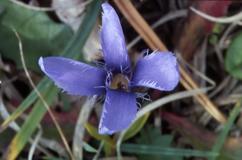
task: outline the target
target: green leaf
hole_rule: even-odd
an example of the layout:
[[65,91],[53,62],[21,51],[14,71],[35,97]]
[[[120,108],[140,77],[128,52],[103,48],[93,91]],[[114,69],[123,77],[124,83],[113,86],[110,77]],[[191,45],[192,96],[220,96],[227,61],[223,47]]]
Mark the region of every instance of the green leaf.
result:
[[151,112],[147,112],[144,116],[140,117],[135,123],[133,123],[131,127],[130,126],[126,133],[125,134],[123,140],[124,141],[130,138],[131,138],[137,134],[143,127],[147,121],[149,117],[150,113]]
[[[85,19],[84,19],[82,24],[79,28],[78,32],[74,35],[72,39],[68,44],[68,45],[62,53],[64,57],[76,58],[74,59],[80,58],[81,54],[78,53],[80,52],[74,52],[72,49],[81,51],[92,29],[96,22],[96,19],[98,15],[100,7],[100,1],[95,2],[97,3],[93,3],[89,4],[92,5],[86,14]],[[9,118],[4,121],[0,128],[0,131],[4,129],[8,124],[14,120],[20,115],[27,109],[29,108],[31,104],[35,102],[38,98],[36,93],[33,90],[28,97],[22,102],[12,114]],[[41,92],[49,87],[54,84],[46,77],[41,80],[37,86],[37,89]],[[80,32],[84,31],[83,32],[83,33]],[[82,38],[79,37],[84,37]],[[73,53],[71,54],[68,53]]]
[[[154,159],[150,157],[152,156],[153,157],[154,155],[162,157],[167,156],[165,157],[169,157],[166,160],[173,160],[176,159],[172,157],[180,157],[181,160],[183,156],[184,157],[188,157],[192,156],[197,157],[205,157],[203,158],[214,157],[218,155],[214,153],[209,151],[203,151],[191,149],[183,149],[169,148],[165,148],[158,146],[145,145],[135,144],[122,144],[121,149],[123,152],[128,153],[134,153],[142,156],[142,160],[143,159],[145,159],[143,156],[143,155],[147,155],[147,156],[146,160],[152,159],[152,160]],[[164,160],[166,159],[161,158],[160,159]]]
[[[8,160],[12,160],[16,159],[17,156],[21,150],[22,150],[26,143],[30,138],[32,134],[35,130],[36,128],[39,124],[42,118],[45,114],[47,110],[46,109],[43,105],[41,100],[38,100],[33,109],[31,113],[26,120],[24,124],[21,128],[21,129],[17,134],[12,140],[6,153],[6,159]],[[46,94],[44,97],[44,98],[49,105],[52,101],[57,95],[57,88],[53,86],[49,89],[51,89],[51,91],[46,93]]]
[[[161,135],[160,129],[149,126],[148,126],[144,128],[143,129],[140,134],[141,134],[140,137],[137,138],[137,144],[144,145],[148,145],[148,149],[150,147],[158,147],[159,149],[162,148],[166,148],[170,147],[173,139],[173,136],[171,135]],[[176,155],[169,155],[168,157],[165,155],[153,154],[147,155],[145,149],[141,152],[144,152],[144,154],[140,153],[139,155],[139,159],[142,160],[152,159],[153,160],[161,160],[159,159],[166,160],[171,160],[172,157],[172,160],[181,160],[181,157],[177,157]]]
[[103,135],[99,134],[97,128],[91,124],[87,122],[85,125],[85,127],[88,132],[91,136],[97,140],[103,141],[111,146],[114,146],[114,143],[112,139],[107,135]]
[[230,74],[236,78],[241,79],[242,79],[242,44],[242,32],[240,32],[233,38],[227,50],[227,53],[225,59],[225,67],[226,69],[229,73]]
[[209,39],[208,39],[210,44],[215,45],[217,44],[219,39],[219,35],[220,35],[224,28],[224,24],[216,23],[213,28],[212,33],[209,37]]
[[112,138],[111,140],[111,137],[107,135],[100,135],[98,132],[97,128],[89,123],[87,122],[85,125],[85,127],[87,131],[91,136],[97,140],[102,141],[104,144],[104,151],[106,156],[109,156],[114,152],[115,144],[113,140]]
[[[8,160],[15,160],[18,155],[26,144],[28,140],[45,114],[46,113],[46,109],[42,109],[45,107],[37,101],[37,102],[34,106],[32,111],[29,115],[29,118],[25,121],[23,126],[20,131],[16,135],[9,145],[8,150],[6,157],[8,157]],[[70,51],[72,58],[76,58],[80,57],[80,53],[96,21],[100,9],[101,1],[92,1],[89,5],[87,9],[86,15],[83,21],[83,22],[79,28],[79,30],[77,33],[80,35],[75,35],[70,42],[67,49],[61,54],[64,56],[70,55],[68,51]],[[55,86],[51,85],[53,83],[48,80],[43,79],[40,83],[44,85],[50,85],[46,91],[46,92],[47,93],[42,95],[47,98],[49,101],[50,105],[53,101],[57,92],[57,88]],[[23,105],[21,104],[22,109],[19,109],[18,115],[19,115],[25,111],[30,106]],[[36,94],[33,93],[34,91],[29,95],[33,95],[32,100],[30,100],[25,104],[30,104],[30,102],[29,101],[33,102],[38,98]],[[32,122],[32,127],[31,125],[30,128],[25,127],[30,125]],[[74,53],[78,48],[79,52],[75,52],[75,55]],[[84,38],[79,38],[77,37],[82,37],[83,34]],[[50,96],[46,96],[49,92]],[[25,130],[29,130],[30,131],[25,131]],[[50,95],[54,95],[53,97]],[[40,89],[39,86],[38,89]],[[54,89],[51,88],[54,87]],[[10,119],[13,120],[13,118]],[[27,99],[29,98],[28,96]]]
[[[31,104],[32,104],[37,100],[37,96],[36,92],[32,91],[27,98],[24,99],[24,100],[11,115],[11,116],[6,119],[5,120],[1,125],[0,130],[4,130],[9,124],[10,123],[20,116],[25,110],[29,108]],[[47,77],[46,77],[41,80],[41,81],[37,86],[38,89],[41,94],[43,94],[43,90],[44,91],[52,85],[54,84],[50,82]]]
[[72,31],[68,26],[63,24],[59,24],[50,19],[45,12],[31,10],[15,4],[7,0],[1,0],[0,5],[5,9],[1,16],[0,23],[1,30],[0,31],[0,39],[1,43],[0,48],[1,54],[10,59],[14,61],[19,68],[22,67],[19,54],[18,41],[12,29],[14,28],[19,34],[21,38],[23,46],[23,50],[26,56],[26,63],[27,67],[35,71],[39,71],[39,67],[37,66],[37,62],[40,56],[57,55],[63,50],[65,46],[68,42],[72,35]]
[[88,144],[89,143],[84,142],[83,145],[84,150],[88,151],[86,152],[97,153],[97,150],[95,148]]
[[[219,135],[212,149],[213,152],[216,153],[220,153],[222,155],[223,153],[221,151],[225,141],[226,141],[226,139],[230,130],[233,125],[236,118],[240,113],[242,101],[242,98],[241,100],[237,102],[235,106],[231,112],[226,124],[225,125],[222,131]],[[212,157],[208,160],[215,160],[216,158],[217,157]],[[219,157],[218,159],[220,159]]]

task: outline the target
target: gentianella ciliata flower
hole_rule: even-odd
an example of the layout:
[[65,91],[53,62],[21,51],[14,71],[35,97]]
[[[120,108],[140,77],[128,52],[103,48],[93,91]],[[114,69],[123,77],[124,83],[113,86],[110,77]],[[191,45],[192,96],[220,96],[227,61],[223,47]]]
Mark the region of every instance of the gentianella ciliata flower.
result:
[[99,125],[99,134],[112,134],[128,127],[135,117],[138,109],[136,102],[136,94],[133,89],[136,87],[146,87],[156,89],[163,91],[171,91],[176,87],[179,81],[179,75],[176,58],[171,52],[161,52],[157,51],[139,59],[134,68],[131,68],[131,63],[127,51],[123,33],[119,18],[116,12],[108,3],[101,4],[103,9],[102,20],[102,25],[100,35],[101,44],[105,63],[105,67],[96,67],[77,61],[62,57],[47,57],[39,59],[39,64],[42,70],[48,77],[54,81],[56,85],[71,95],[89,96],[94,95],[106,95],[100,122]]

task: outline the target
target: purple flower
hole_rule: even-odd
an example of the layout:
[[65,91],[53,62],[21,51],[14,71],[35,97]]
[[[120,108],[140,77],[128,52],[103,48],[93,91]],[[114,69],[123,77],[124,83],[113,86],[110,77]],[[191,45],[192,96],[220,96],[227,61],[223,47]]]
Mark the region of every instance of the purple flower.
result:
[[175,88],[179,81],[179,76],[176,58],[171,52],[155,52],[138,60],[134,68],[131,67],[131,63],[128,55],[121,25],[118,17],[115,11],[107,2],[101,5],[103,10],[102,21],[102,25],[100,37],[104,60],[105,62],[105,67],[100,68],[62,57],[48,57],[39,59],[39,64],[42,70],[48,77],[54,81],[57,86],[61,88],[69,94],[74,95],[88,96],[93,95],[101,95],[106,94],[106,96],[99,126],[99,134],[111,134],[122,130],[128,127],[136,116],[137,111],[135,87],[147,87],[157,89],[163,91],[170,91]]

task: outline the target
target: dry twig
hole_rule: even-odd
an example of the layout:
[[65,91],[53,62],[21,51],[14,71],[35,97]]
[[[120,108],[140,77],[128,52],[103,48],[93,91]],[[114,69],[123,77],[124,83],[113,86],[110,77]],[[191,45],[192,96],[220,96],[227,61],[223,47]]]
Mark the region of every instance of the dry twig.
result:
[[[167,49],[164,44],[163,44],[159,38],[147,23],[143,18],[138,12],[131,2],[128,0],[118,1],[120,0],[114,0],[114,1],[122,13],[127,19],[129,22],[134,28],[141,36],[144,40],[153,50],[157,50],[158,49],[162,51],[166,51]],[[195,97],[200,104],[217,120],[222,123],[226,123],[226,119],[225,117],[217,108],[205,94],[201,94],[196,96]],[[197,84],[196,84],[190,76],[186,72],[184,68],[180,67],[181,79],[180,81],[184,87],[188,90],[190,90],[198,88]]]

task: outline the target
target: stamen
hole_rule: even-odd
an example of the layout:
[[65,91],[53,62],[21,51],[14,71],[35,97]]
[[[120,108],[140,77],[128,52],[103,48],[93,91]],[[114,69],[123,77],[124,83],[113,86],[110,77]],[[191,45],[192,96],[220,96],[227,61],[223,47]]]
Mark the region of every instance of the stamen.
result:
[[114,77],[113,75],[110,86],[111,89],[118,89],[126,91],[128,91],[129,85],[129,78],[128,80],[127,76],[124,75],[120,73],[118,75],[117,73]]

